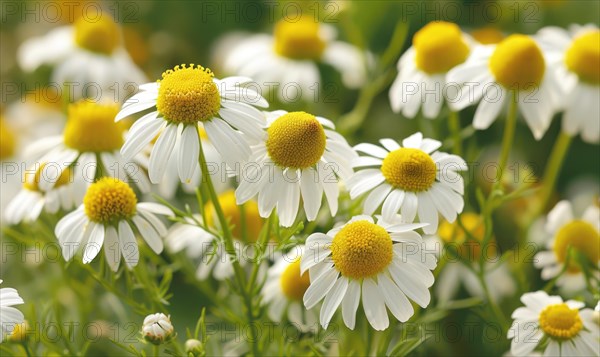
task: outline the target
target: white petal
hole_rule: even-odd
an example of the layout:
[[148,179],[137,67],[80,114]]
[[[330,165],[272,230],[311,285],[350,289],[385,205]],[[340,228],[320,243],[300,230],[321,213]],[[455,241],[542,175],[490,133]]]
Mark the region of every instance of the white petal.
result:
[[316,173],[313,169],[302,170],[300,186],[302,196],[304,203],[304,208],[306,215],[308,221],[314,221],[316,218],[320,208],[323,194],[323,187],[317,182],[315,177]]
[[357,144],[354,148],[355,151],[363,152],[377,158],[384,159],[388,154],[388,152],[382,148],[372,144],[366,143]]
[[389,325],[389,321],[385,305],[384,298],[382,297],[376,284],[371,278],[368,278],[363,280],[362,289],[362,294],[363,308],[368,321],[375,330],[380,331],[385,330]]
[[93,259],[97,256],[101,249],[104,241],[105,231],[104,225],[100,224],[95,224],[92,229],[90,237],[84,248],[83,261],[84,264],[90,263]]
[[120,245],[120,250],[126,264],[129,269],[136,266],[139,260],[139,249],[133,232],[128,222],[124,221],[120,221],[118,225],[118,234]]
[[349,281],[344,277],[340,277],[335,283],[330,291],[325,298],[323,304],[321,308],[320,317],[320,322],[323,328],[327,328],[332,317],[335,312],[342,301],[344,297],[347,290]]
[[181,138],[181,146],[178,151],[179,156],[178,161],[178,171],[181,182],[190,183],[194,174],[195,169],[198,165],[200,140],[198,134],[197,127],[194,125],[187,125],[184,129]]
[[378,277],[378,287],[384,298],[386,304],[394,316],[401,322],[405,322],[414,314],[414,310],[410,302],[404,294],[388,276],[384,274],[380,274]]
[[315,306],[318,302],[322,300],[325,296],[332,288],[334,284],[338,277],[339,273],[333,268],[332,268],[320,275],[319,279],[311,283],[305,293],[303,299],[304,304],[307,309],[310,309]]
[[160,254],[163,249],[163,242],[151,224],[140,216],[136,214],[132,219],[134,223],[139,231],[142,237],[156,254]]
[[150,155],[149,172],[149,177],[152,183],[158,183],[162,178],[167,167],[168,160],[170,156],[176,141],[178,128],[176,125],[168,125],[164,131],[159,137],[154,146]]
[[405,192],[397,189],[394,189],[387,197],[384,202],[382,208],[382,214],[383,218],[387,221],[393,221],[402,205],[405,196]]
[[105,237],[104,251],[106,260],[111,269],[116,272],[118,269],[121,257],[120,244],[118,235],[116,230],[113,226],[109,226],[106,228]]

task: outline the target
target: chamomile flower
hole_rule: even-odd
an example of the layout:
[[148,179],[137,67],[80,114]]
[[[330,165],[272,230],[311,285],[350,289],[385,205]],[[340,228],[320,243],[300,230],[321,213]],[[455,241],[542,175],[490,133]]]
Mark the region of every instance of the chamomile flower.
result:
[[416,116],[421,106],[424,117],[432,119],[437,117],[444,102],[446,79],[446,73],[453,68],[466,60],[474,43],[468,36],[464,34],[456,24],[440,21],[435,21],[428,24],[417,32],[413,38],[413,46],[406,51],[398,62],[398,74],[389,91],[389,96],[393,111],[399,113],[408,118],[412,118]]
[[449,100],[449,105],[453,110],[458,111],[470,105],[480,102],[473,120],[473,126],[480,130],[487,129],[498,116],[501,110],[513,100],[529,126],[534,136],[538,141],[543,136],[550,124],[553,114],[560,108],[563,94],[555,73],[554,65],[546,59],[544,54],[534,39],[526,35],[512,34],[496,45],[479,46],[472,51],[468,59],[448,72],[446,81],[463,85],[456,98]]
[[547,43],[551,50],[559,51],[557,74],[559,80],[563,85],[567,94],[562,125],[563,130],[570,135],[581,134],[582,139],[591,143],[598,143],[600,139],[600,105],[597,100],[600,96],[600,31],[596,25],[589,25],[584,27],[575,26],[569,31],[555,27],[542,28],[537,36],[541,43]]
[[[165,242],[169,251],[176,253],[184,250],[188,257],[199,262],[196,277],[200,280],[205,280],[212,272],[214,279],[223,280],[233,275],[232,257],[227,253],[223,242],[213,233],[215,229],[221,229],[213,204],[209,202],[204,207],[209,230],[202,228],[203,224],[201,217],[197,216],[193,219],[188,218],[185,223],[178,223],[172,226],[167,234]],[[242,208],[236,204],[234,191],[227,191],[218,196],[220,205],[232,231],[235,242],[236,253],[247,254],[246,244],[256,242],[264,223],[258,212],[258,204],[254,201],[249,201],[244,204],[242,217]],[[244,266],[246,259],[240,259],[240,263]]]
[[72,171],[68,168],[63,171],[58,178],[53,186],[47,190],[42,190],[40,187],[41,176],[46,163],[34,167],[26,172],[23,187],[8,205],[4,211],[6,222],[10,224],[17,224],[23,221],[31,222],[36,220],[44,209],[50,213],[55,213],[60,209],[65,210],[69,210],[76,205],[74,189],[72,182]]
[[521,297],[521,301],[526,306],[517,308],[512,315],[513,323],[508,332],[508,337],[511,341],[511,354],[515,356],[527,356],[537,347],[542,345],[545,340],[549,342],[542,348],[545,356],[596,356],[600,354],[600,345],[597,341],[600,337],[600,328],[593,320],[593,310],[585,308],[582,302],[571,300],[564,302],[560,296],[549,296],[544,290],[530,293],[526,293]]
[[354,329],[357,309],[362,295],[362,304],[368,321],[375,330],[385,330],[389,325],[387,307],[399,321],[405,322],[413,315],[414,311],[409,298],[424,308],[430,303],[430,295],[428,288],[434,283],[434,277],[431,271],[436,267],[436,258],[422,249],[422,237],[413,230],[420,228],[425,224],[405,224],[397,217],[386,222],[380,219],[376,224],[370,216],[355,216],[347,224],[330,230],[327,234],[317,233],[310,235],[305,244],[305,253],[301,260],[301,274],[309,270],[310,284],[303,297],[304,306],[310,310],[320,301],[324,299],[320,312],[320,323],[325,329],[341,303],[344,322],[349,329]]
[[[142,192],[149,192],[150,184],[144,172],[136,162],[125,162],[119,151],[124,142],[124,133],[126,126],[121,123],[115,123],[114,119],[119,109],[117,105],[97,103],[91,101],[83,100],[69,105],[67,122],[64,130],[63,135],[46,137],[31,144],[26,150],[25,156],[35,159],[40,162],[48,163],[40,176],[39,189],[46,191],[53,187],[65,169],[72,167],[75,187],[75,201],[79,202],[85,193],[86,188],[99,176],[113,176],[125,181],[135,182]],[[56,170],[56,174],[49,173],[49,169]]]
[[436,232],[438,225],[438,211],[448,222],[454,222],[458,213],[462,212],[464,205],[463,197],[464,189],[463,179],[458,172],[468,169],[465,161],[458,156],[437,151],[442,142],[422,137],[422,133],[416,133],[402,141],[402,146],[392,139],[381,139],[382,147],[366,143],[356,145],[354,150],[368,154],[353,161],[353,167],[370,167],[358,171],[346,182],[352,199],[370,191],[364,202],[364,214],[371,215],[380,207],[385,220],[392,220],[399,211],[406,222],[413,222],[418,213],[419,221],[429,224],[423,228],[425,233],[432,234]]
[[303,201],[307,220],[314,221],[321,206],[322,195],[325,194],[332,217],[337,213],[339,189],[337,177],[348,179],[352,173],[350,162],[356,155],[343,137],[334,131],[334,124],[327,119],[304,112],[295,112],[275,111],[267,114],[267,130],[263,134],[261,142],[254,146],[252,155],[247,166],[239,176],[240,184],[236,191],[237,203],[244,203],[258,194],[259,211],[262,217],[268,217],[276,206],[281,226],[288,227],[293,224],[298,214],[301,196]]
[[170,319],[170,315],[168,316],[162,313],[154,313],[146,316],[143,322],[142,330],[142,334],[145,340],[153,344],[158,345],[162,344],[170,340],[174,335],[174,328]]
[[167,229],[156,215],[172,216],[173,212],[165,206],[156,203],[144,202],[138,203],[136,195],[129,185],[124,182],[112,177],[104,177],[89,186],[83,200],[83,204],[75,211],[67,215],[59,221],[55,228],[55,233],[59,241],[64,259],[68,262],[82,246],[83,248],[83,264],[90,263],[98,254],[103,246],[107,263],[113,271],[117,271],[122,255],[128,268],[136,266],[139,259],[139,250],[132,227],[136,228],[139,234],[156,254],[160,254],[163,249],[162,237],[167,234]]
[[232,168],[246,161],[251,153],[249,144],[262,138],[264,122],[264,114],[252,106],[268,107],[268,103],[261,95],[251,89],[243,87],[251,79],[240,77],[229,77],[222,80],[215,79],[211,71],[200,66],[189,66],[181,65],[163,73],[161,80],[140,86],[141,92],[128,99],[117,116],[116,121],[155,106],[156,110],[145,115],[134,123],[121,152],[125,158],[130,158],[141,151],[158,135],[149,159],[149,175],[151,182],[157,183],[162,179],[175,146],[179,148],[177,160],[179,177],[182,182],[190,182],[198,165],[200,143],[199,130],[204,129],[208,137],[225,162]]
[[304,246],[300,245],[295,247],[289,252],[284,254],[278,258],[273,266],[269,268],[265,284],[262,291],[263,301],[267,306],[269,317],[273,322],[282,322],[285,315],[288,321],[304,332],[316,323],[318,318],[314,310],[305,311],[302,301],[304,295],[310,284],[309,274],[306,272],[301,274],[300,270],[301,258],[304,253]]
[[[109,99],[117,97],[121,100],[127,95],[127,87],[145,82],[145,75],[133,62],[124,47],[120,28],[105,10],[95,22],[83,17],[78,18],[72,26],[62,26],[52,30],[42,37],[29,39],[22,44],[17,53],[18,60],[20,67],[26,71],[32,71],[45,64],[54,66],[51,80],[61,86],[69,81],[74,87],[75,100],[86,96]],[[85,93],[86,88],[96,91],[92,93]]]
[[[6,334],[12,333],[16,326],[24,322],[24,316],[22,312],[11,306],[23,304],[24,302],[15,289],[11,288],[0,288],[0,342],[2,342]],[[3,282],[0,278],[0,284]]]
[[[581,264],[590,264],[595,267],[600,267],[600,209],[594,205],[587,208],[581,218],[575,218],[570,201],[561,201],[548,213],[545,229],[550,237],[546,245],[547,250],[538,253],[535,257],[535,266],[542,269],[541,277],[545,280],[549,280],[558,276],[557,285],[562,286],[567,290],[573,291],[585,288],[585,278]],[[568,260],[568,266],[564,266]]]
[[318,64],[323,63],[330,65],[340,72],[343,84],[349,88],[358,88],[366,82],[366,71],[365,57],[359,49],[347,43],[335,40],[336,32],[332,26],[319,22],[306,16],[293,20],[287,19],[282,19],[277,22],[274,27],[273,35],[261,34],[247,36],[233,41],[224,40],[223,46],[230,47],[223,56],[223,69],[227,72],[248,76],[257,80],[265,91],[270,90],[269,83],[275,83],[279,84],[278,97],[285,102],[297,98],[310,99],[315,92],[315,85],[321,83]]

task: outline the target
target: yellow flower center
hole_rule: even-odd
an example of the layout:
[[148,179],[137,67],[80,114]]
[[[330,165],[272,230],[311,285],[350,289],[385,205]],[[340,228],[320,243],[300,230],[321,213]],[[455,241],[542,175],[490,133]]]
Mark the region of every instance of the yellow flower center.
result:
[[[246,236],[249,242],[256,242],[263,227],[264,221],[259,214],[258,205],[256,201],[250,200],[243,205],[244,219],[244,223],[242,220],[241,207],[237,205],[234,191],[230,190],[219,195],[218,199],[224,215],[228,221],[235,239],[241,240],[243,236],[242,232],[242,222],[245,226]],[[217,219],[213,203],[209,201],[205,206],[207,225],[214,227]]]
[[416,55],[415,59],[417,67],[421,70],[429,74],[442,73],[446,72],[457,65],[463,63],[469,55],[469,48],[464,39],[459,27],[455,24],[441,21],[439,22],[431,22],[416,33],[413,39],[413,44]]
[[210,69],[199,66],[194,66],[193,64],[188,67],[185,65],[177,66],[172,70],[167,70],[162,74],[162,78],[159,82],[158,96],[156,105],[159,112],[164,116],[166,120],[176,123],[192,124],[202,121],[207,121],[211,119],[219,112],[221,101],[219,90],[213,80],[213,74]]
[[64,141],[65,145],[80,152],[97,152],[114,151],[120,149],[124,141],[123,137],[123,133],[126,128],[126,124],[115,123],[114,119],[119,110],[119,106],[111,104],[100,104],[85,100],[72,104],[68,106],[68,119],[64,131]]
[[[478,261],[481,255],[482,248],[481,245],[485,235],[485,227],[481,216],[471,212],[467,212],[460,215],[462,226],[458,223],[458,220],[453,223],[442,221],[438,230],[438,236],[442,239],[444,243],[456,248],[456,253],[464,259],[472,261]],[[496,241],[492,241],[488,246],[489,251],[485,252],[486,256],[492,258],[497,251]],[[468,235],[463,227],[467,229]]]
[[313,115],[303,112],[291,112],[281,116],[273,122],[267,130],[268,136],[266,143],[267,150],[270,157],[278,166],[303,169],[315,165],[321,158],[325,150],[326,142],[326,136],[323,127]]
[[565,61],[567,66],[570,70],[578,75],[581,80],[597,85],[600,84],[600,30],[596,30],[594,31],[588,32],[576,38],[568,49],[566,53]]
[[4,160],[9,158],[13,156],[15,152],[16,144],[16,139],[15,135],[11,129],[5,121],[4,118],[0,117],[0,160]]
[[540,48],[531,37],[525,35],[515,34],[508,37],[498,44],[489,61],[489,67],[497,82],[508,89],[515,90],[529,90],[533,89],[541,83],[545,70],[545,61]]
[[540,326],[545,333],[551,337],[559,339],[570,339],[577,335],[583,327],[583,325],[577,309],[571,309],[566,303],[561,303],[548,306],[540,313],[539,320]]
[[283,293],[288,299],[292,300],[301,301],[304,294],[310,285],[310,281],[308,271],[301,275],[300,264],[300,259],[297,259],[285,269],[280,278],[280,282]]
[[90,51],[102,54],[109,55],[120,45],[120,32],[116,23],[108,16],[101,16],[98,20],[93,22],[83,17],[77,19],[74,24],[74,30],[75,42],[78,46]]
[[387,231],[379,225],[364,220],[352,222],[348,224],[339,231],[334,238],[331,246],[332,258],[337,270],[344,276],[355,279],[360,279],[374,276],[382,271],[391,263],[393,255],[393,246],[391,238]]
[[295,22],[290,22],[283,19],[277,22],[274,28],[274,49],[276,53],[282,56],[294,59],[307,59],[316,60],[320,59],[326,45],[325,41],[319,36],[319,23],[311,18],[307,17],[303,17]]
[[[43,192],[39,186],[40,181],[43,171],[47,164],[48,163],[42,163],[35,172],[26,171],[25,176],[23,187],[31,191]],[[66,185],[72,181],[73,174],[71,168],[66,168],[61,174],[56,181],[53,188],[55,189],[60,187]],[[46,175],[51,175],[51,173],[43,173]]]
[[401,148],[389,153],[385,158],[381,167],[382,174],[390,184],[397,188],[407,191],[418,192],[427,190],[434,184],[437,170],[436,166],[432,158],[426,153],[419,149],[407,148]]
[[[600,260],[600,233],[590,223],[580,220],[574,220],[561,228],[557,233],[553,248],[558,261],[563,262],[566,260],[569,246],[576,250],[588,258],[590,262],[595,263]],[[581,270],[577,263],[571,259],[568,269],[569,272],[576,273]]]
[[128,184],[115,178],[105,177],[89,186],[83,201],[86,215],[93,221],[98,223],[113,224],[121,220],[128,219],[134,216],[136,212],[137,199],[135,194]]
[[505,37],[503,33],[498,28],[489,26],[473,30],[470,35],[477,41],[482,44],[496,44],[502,41]]
[[24,342],[25,341],[27,337],[27,333],[29,329],[29,325],[26,319],[21,323],[15,324],[12,332],[7,338],[8,341],[16,343]]

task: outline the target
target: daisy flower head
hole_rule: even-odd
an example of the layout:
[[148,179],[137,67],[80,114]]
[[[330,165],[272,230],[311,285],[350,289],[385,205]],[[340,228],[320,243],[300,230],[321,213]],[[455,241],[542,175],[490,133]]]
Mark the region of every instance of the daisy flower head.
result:
[[[216,280],[223,280],[234,274],[232,257],[226,252],[224,243],[216,235],[214,230],[221,230],[213,203],[209,202],[205,205],[206,222],[202,222],[202,218],[196,215],[193,219],[189,218],[184,222],[178,223],[172,226],[167,234],[165,242],[170,252],[177,253],[184,250],[188,257],[199,262],[195,276],[200,280],[205,280],[211,273]],[[264,224],[263,218],[259,215],[257,202],[251,200],[245,203],[243,209],[237,205],[233,190],[220,194],[218,199],[224,215],[228,222],[234,239],[234,245],[238,254],[249,254],[248,245],[257,241]],[[240,264],[245,265],[246,259],[240,259]],[[203,223],[209,228],[206,230]]]
[[[15,289],[11,288],[0,288],[0,342],[2,342],[6,334],[11,334],[16,326],[24,322],[24,316],[22,312],[12,306],[23,304],[24,302]],[[0,284],[3,282],[0,278]]]
[[268,306],[268,310],[269,318],[275,322],[282,322],[285,315],[288,321],[296,326],[300,330],[305,331],[314,326],[318,318],[314,310],[304,311],[304,307],[302,301],[304,295],[310,284],[309,272],[301,273],[300,268],[301,262],[301,258],[304,253],[304,245],[294,247],[290,252],[284,254],[278,258],[273,266],[269,268],[265,284],[262,291],[263,299],[264,304]]
[[414,118],[418,113],[421,106],[424,117],[432,119],[437,117],[443,105],[446,81],[445,76],[447,72],[466,60],[474,44],[470,37],[462,32],[457,24],[441,21],[436,21],[428,23],[413,36],[413,45],[403,55],[397,64],[398,74],[389,91],[389,97],[393,111],[399,113],[408,118]]
[[464,182],[459,172],[467,169],[467,163],[458,156],[436,151],[442,145],[439,141],[426,138],[419,132],[403,140],[402,145],[391,139],[380,140],[383,147],[365,143],[355,146],[354,150],[368,154],[354,160],[353,168],[365,168],[357,172],[346,182],[352,199],[369,192],[364,201],[364,214],[371,215],[380,207],[385,220],[392,220],[399,211],[406,222],[413,222],[418,213],[419,221],[428,224],[424,229],[425,234],[434,234],[438,226],[438,211],[448,222],[454,222],[458,213],[462,212],[464,205]]
[[570,135],[581,134],[582,139],[591,143],[598,143],[600,139],[600,105],[597,100],[600,96],[600,31],[596,25],[587,25],[585,26],[572,26],[570,31],[556,27],[547,27],[540,30],[536,37],[549,47],[549,51],[557,52],[557,77],[566,89],[567,97],[565,105],[562,126],[563,130]]
[[314,85],[320,83],[319,62],[332,66],[340,73],[343,84],[349,88],[358,88],[365,83],[367,71],[363,53],[356,47],[345,42],[336,41],[336,30],[332,26],[318,21],[308,16],[299,16],[294,18],[284,18],[275,23],[272,35],[262,34],[246,36],[233,41],[225,39],[223,45],[231,46],[223,56],[223,67],[226,72],[235,73],[253,78],[260,83],[265,91],[269,89],[268,84],[274,82],[279,84],[280,88],[278,95],[281,101],[286,102],[292,101],[298,98],[311,99],[315,91]]
[[162,237],[167,234],[167,228],[156,215],[173,216],[173,212],[168,208],[160,204],[148,202],[138,202],[135,193],[127,183],[111,177],[104,177],[89,186],[81,205],[74,211],[62,218],[55,227],[55,233],[58,239],[65,260],[70,261],[81,246],[83,249],[83,264],[90,263],[98,254],[103,246],[107,263],[113,271],[117,271],[122,255],[128,268],[136,266],[139,259],[139,251],[133,228],[135,227],[139,234],[156,254],[160,254],[163,249]]
[[260,216],[267,218],[276,206],[281,226],[288,227],[293,225],[298,213],[301,197],[303,201],[307,220],[314,221],[321,206],[322,197],[324,192],[332,217],[337,213],[339,189],[337,178],[347,179],[352,175],[351,160],[357,155],[341,135],[334,131],[334,125],[330,120],[304,112],[296,112],[274,111],[267,114],[267,129],[263,133],[262,140],[252,148],[253,152],[247,165],[239,176],[240,184],[236,191],[237,202],[241,204],[258,194],[258,201]]
[[[18,62],[21,68],[26,71],[33,71],[44,64],[54,66],[51,80],[61,86],[68,81],[74,88],[75,99],[86,97],[92,97],[108,99],[118,97],[121,101],[126,95],[126,88],[132,84],[137,84],[145,82],[145,75],[134,63],[125,49],[120,27],[109,14],[111,11],[102,11],[98,18],[91,19],[84,16],[78,18],[72,25],[62,26],[52,30],[43,36],[27,40],[20,47],[17,54]],[[89,87],[97,93],[84,93],[85,87]]]
[[10,224],[17,224],[23,221],[31,222],[36,220],[44,209],[49,213],[56,213],[60,209],[67,211],[76,205],[75,189],[73,184],[72,169],[66,168],[62,172],[52,187],[46,190],[40,188],[41,175],[47,163],[43,163],[40,165],[36,165],[25,173],[24,184],[19,192],[6,207],[4,211],[6,222]]
[[545,229],[550,238],[547,242],[546,249],[535,255],[535,266],[542,269],[541,277],[546,281],[558,277],[556,284],[570,291],[577,291],[585,288],[584,265],[588,264],[594,267],[600,267],[600,208],[595,205],[590,205],[579,219],[574,216],[572,205],[569,201],[561,201],[548,213]]
[[436,268],[436,260],[433,254],[424,251],[422,239],[414,230],[422,227],[426,224],[405,224],[397,217],[387,221],[380,219],[375,223],[371,216],[355,216],[347,224],[330,230],[327,234],[315,233],[307,237],[305,252],[301,260],[301,274],[308,270],[310,277],[310,284],[303,297],[304,306],[310,310],[320,301],[324,299],[320,312],[320,322],[323,327],[327,327],[334,313],[341,303],[344,323],[351,329],[355,328],[356,313],[361,297],[366,318],[375,330],[385,330],[389,325],[387,307],[399,321],[405,322],[413,315],[414,311],[409,298],[424,308],[430,303],[430,294],[428,289],[434,283],[434,277],[431,271]]
[[512,315],[513,323],[508,332],[508,337],[511,341],[511,354],[515,356],[528,356],[536,347],[541,346],[545,356],[596,356],[600,354],[600,345],[597,341],[600,337],[600,328],[593,320],[593,310],[587,308],[583,309],[584,303],[571,300],[564,302],[560,296],[550,296],[543,291],[525,293],[520,299],[525,306],[517,308]]
[[535,40],[529,36],[514,33],[495,45],[479,46],[474,49],[468,59],[448,72],[446,79],[448,83],[454,83],[462,86],[457,96],[448,101],[451,109],[458,111],[470,105],[480,102],[473,120],[473,126],[477,129],[482,130],[487,129],[498,116],[501,110],[513,101],[523,116],[537,141],[544,135],[550,124],[553,114],[561,107],[562,89],[555,75],[555,66],[547,60],[546,55]]
[[[75,202],[80,202],[85,194],[85,190],[97,177],[106,176],[116,177],[123,181],[134,182],[142,192],[149,192],[150,184],[141,167],[136,162],[126,162],[119,152],[124,142],[124,133],[127,126],[123,123],[115,123],[114,119],[119,109],[118,105],[107,103],[99,103],[88,100],[81,100],[68,106],[67,121],[62,135],[46,137],[31,144],[26,149],[25,156],[47,164],[42,169],[38,185],[41,190],[47,191],[55,185],[66,169],[72,167],[73,174]],[[51,170],[57,171],[55,175]]]
[[162,179],[175,146],[179,148],[177,161],[179,175],[181,182],[190,182],[197,167],[200,149],[199,130],[204,129],[208,138],[213,144],[225,162],[232,168],[246,161],[250,155],[250,144],[260,139],[263,132],[264,114],[253,106],[267,107],[268,103],[260,94],[244,85],[251,82],[251,79],[242,77],[230,77],[220,80],[215,78],[211,70],[200,66],[177,65],[173,70],[164,71],[161,80],[140,86],[141,91],[127,100],[116,118],[117,121],[152,107],[157,109],[145,115],[133,124],[121,152],[125,158],[130,158],[144,149],[157,135],[158,137],[149,158],[149,175],[151,182],[157,183]]

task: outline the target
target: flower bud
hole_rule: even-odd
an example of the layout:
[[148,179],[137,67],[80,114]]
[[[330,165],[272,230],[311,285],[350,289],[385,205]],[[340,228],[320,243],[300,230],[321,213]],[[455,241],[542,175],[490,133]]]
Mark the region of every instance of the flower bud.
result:
[[156,345],[159,345],[170,340],[173,336],[174,329],[169,317],[162,313],[156,313],[147,316],[144,320],[142,328],[142,332],[144,339]]
[[204,355],[204,347],[201,341],[200,341],[196,339],[190,339],[185,342],[185,350],[188,355],[191,355],[195,357],[202,356]]

